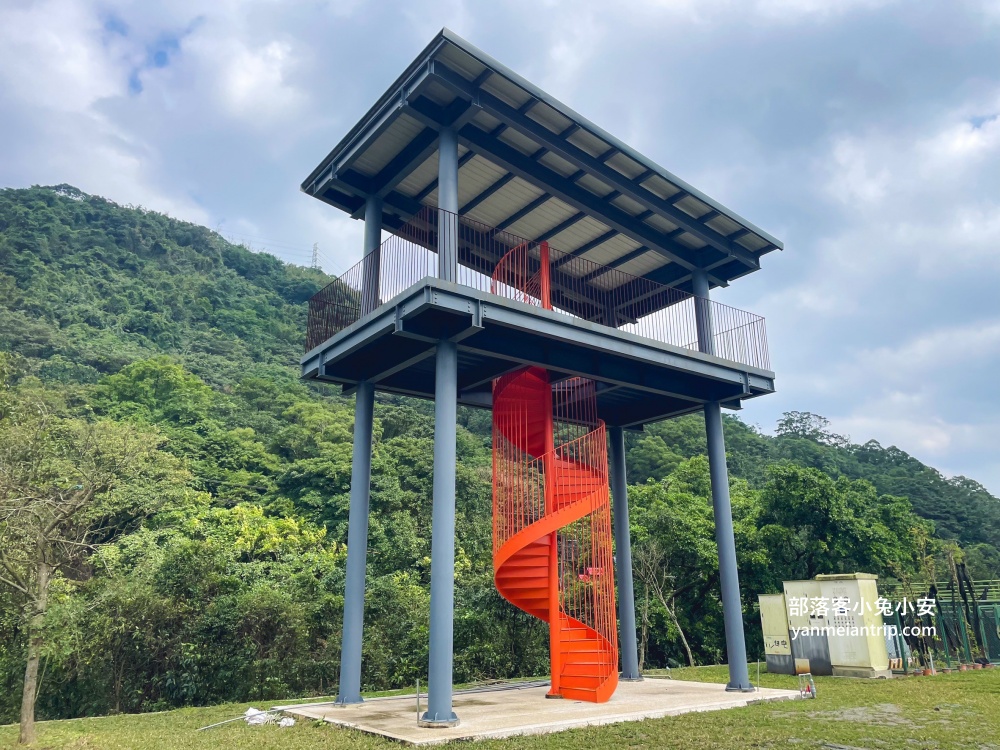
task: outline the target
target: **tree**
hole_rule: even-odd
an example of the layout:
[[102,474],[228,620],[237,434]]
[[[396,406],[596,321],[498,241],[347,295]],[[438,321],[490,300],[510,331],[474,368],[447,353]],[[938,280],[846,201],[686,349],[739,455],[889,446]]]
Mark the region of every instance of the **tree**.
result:
[[648,596],[652,596],[655,602],[661,606],[676,629],[683,646],[689,666],[695,666],[695,660],[688,641],[676,613],[677,609],[675,594],[674,576],[670,574],[667,564],[667,556],[656,539],[648,539],[634,549],[633,564],[634,570]]
[[776,435],[781,436],[788,436],[809,439],[827,446],[846,447],[849,443],[849,438],[835,434],[829,430],[830,421],[821,416],[808,412],[791,411],[783,414],[776,427]]
[[38,401],[22,400],[0,413],[0,579],[20,603],[27,646],[20,719],[20,743],[35,741],[35,704],[39,688],[38,671],[44,642],[43,625],[49,602],[50,587],[55,577],[79,578],[87,576],[87,559],[96,546],[110,541],[161,502],[179,475],[173,460],[158,450],[159,437],[125,425],[108,421],[90,422],[51,414]]

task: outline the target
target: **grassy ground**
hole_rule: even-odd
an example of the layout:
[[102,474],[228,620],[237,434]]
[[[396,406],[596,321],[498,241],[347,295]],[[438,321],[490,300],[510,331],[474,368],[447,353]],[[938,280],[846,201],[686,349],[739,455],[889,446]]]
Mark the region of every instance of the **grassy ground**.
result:
[[[817,677],[817,700],[752,705],[746,708],[570,731],[559,734],[476,743],[477,750],[499,750],[503,748],[552,748],[669,747],[687,750],[710,748],[821,748],[825,750],[955,748],[974,750],[1000,750],[1000,669],[882,681]],[[40,723],[38,747],[96,750],[185,750],[231,748],[253,750],[299,750],[321,748],[337,750],[397,749],[398,745],[346,729],[300,721],[294,728],[250,727],[240,722],[197,733],[199,727],[239,715],[248,707],[242,704],[178,710],[162,713]],[[724,683],[726,674],[724,666],[674,670],[673,678]],[[795,678],[762,674],[761,686],[795,689]],[[0,748],[12,748],[17,736],[16,725],[0,727]]]

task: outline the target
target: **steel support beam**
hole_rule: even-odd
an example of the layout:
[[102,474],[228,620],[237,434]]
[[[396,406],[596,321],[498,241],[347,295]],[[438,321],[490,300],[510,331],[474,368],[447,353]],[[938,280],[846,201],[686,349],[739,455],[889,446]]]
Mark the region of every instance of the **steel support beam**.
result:
[[370,382],[364,381],[357,385],[354,430],[347,555],[339,690],[337,703],[350,704],[362,702],[360,693],[367,547],[371,464],[374,388]]
[[458,226],[457,222],[458,206],[458,141],[455,129],[443,128],[439,135],[438,203],[439,211],[438,242],[438,277],[443,280],[454,282],[457,278]]
[[[738,572],[721,407],[717,400],[704,403],[704,411],[716,538],[718,551],[720,583],[730,678],[726,690],[749,692],[754,690],[749,681]],[[714,350],[708,280],[707,275],[703,271],[693,274],[699,347],[702,352],[712,354]]]
[[704,405],[716,539],[718,549],[720,582],[724,617],[729,675],[728,691],[750,692],[754,690],[749,680],[737,562],[721,410],[719,402],[711,402]]
[[620,632],[621,664],[621,679],[625,681],[638,681],[642,679],[639,671],[636,632],[634,592],[625,457],[624,430],[619,425],[608,428],[610,443],[611,471],[615,544],[615,560],[618,589],[618,601]]
[[708,274],[699,268],[692,273],[692,286],[694,295],[696,326],[699,349],[702,353],[715,355],[713,324],[711,316],[710,289]]
[[467,125],[458,133],[467,146],[485,155],[491,161],[533,184],[546,186],[549,193],[578,210],[598,218],[612,229],[628,235],[641,243],[660,250],[676,263],[690,270],[698,266],[689,256],[690,251],[676,244],[666,240],[665,236],[649,225],[637,220],[626,212],[585,189],[504,143],[495,139],[474,125]]
[[419,720],[422,726],[456,726],[458,721],[452,705],[455,540],[456,435],[457,431],[457,346],[453,341],[440,340],[436,353],[434,459],[433,478],[430,627],[428,686],[428,708]]
[[640,184],[607,165],[605,161],[616,153],[616,148],[599,157],[593,157],[558,134],[529,118],[487,91],[475,87],[463,77],[440,62],[436,62],[433,75],[467,98],[477,102],[482,109],[506,124],[531,138],[539,144],[577,167],[600,179],[622,194],[639,203],[643,208],[657,212],[701,239],[718,251],[736,258],[753,268],[759,268],[759,261],[752,253],[728,240],[725,236],[644,188]]
[[361,310],[362,315],[368,314],[379,306],[381,229],[382,225],[382,199],[377,195],[369,195],[366,200],[365,213],[364,247]]

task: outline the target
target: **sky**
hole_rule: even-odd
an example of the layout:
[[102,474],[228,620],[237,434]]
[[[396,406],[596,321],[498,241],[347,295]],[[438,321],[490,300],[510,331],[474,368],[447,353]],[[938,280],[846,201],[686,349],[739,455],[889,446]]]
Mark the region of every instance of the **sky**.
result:
[[1000,495],[1000,0],[615,0],[379,0],[212,0],[36,0],[2,0],[0,15],[0,187],[69,183],[85,191],[207,225],[225,236],[305,265],[316,242],[326,271],[336,274],[361,258],[362,225],[299,191],[299,184],[435,34],[445,25],[594,122],[785,243],[785,250],[764,257],[763,269],[714,294],[719,301],[766,316],[778,393],[748,402],[741,416],[769,433],[783,411],[820,413],[852,441],[895,445],[947,474],[972,477]]

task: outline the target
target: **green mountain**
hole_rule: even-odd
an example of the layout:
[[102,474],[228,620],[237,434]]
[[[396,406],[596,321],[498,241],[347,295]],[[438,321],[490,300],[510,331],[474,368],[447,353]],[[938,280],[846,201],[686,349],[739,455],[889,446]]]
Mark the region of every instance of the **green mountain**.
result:
[[[333,691],[337,679],[351,454],[352,399],[298,381],[296,363],[304,340],[306,301],[330,278],[227,242],[210,230],[139,208],[124,207],[64,185],[0,192],[0,450],[45,418],[69,425],[113,425],[144,435],[156,449],[163,476],[132,480],[114,491],[136,499],[99,538],[96,553],[57,574],[45,617],[40,714],[50,718],[237,700],[266,700]],[[761,651],[755,593],[778,590],[783,579],[851,569],[924,581],[947,570],[948,560],[966,561],[974,578],[1000,578],[1000,500],[965,478],[947,479],[896,448],[853,444],[829,432],[822,417],[791,412],[771,438],[731,416],[725,420],[750,653]],[[703,423],[695,416],[655,425],[627,438],[642,659],[647,666],[725,658]],[[426,678],[433,414],[430,403],[379,395],[376,406],[363,683],[366,689],[400,687]],[[471,681],[547,672],[547,629],[499,599],[492,584],[490,417],[487,412],[463,409],[459,415],[455,681]],[[15,720],[27,647],[23,597],[0,579],[0,722]],[[15,499],[14,473],[0,474],[0,500]]]

